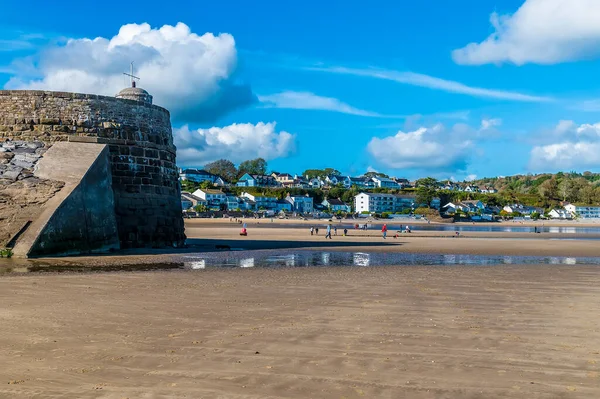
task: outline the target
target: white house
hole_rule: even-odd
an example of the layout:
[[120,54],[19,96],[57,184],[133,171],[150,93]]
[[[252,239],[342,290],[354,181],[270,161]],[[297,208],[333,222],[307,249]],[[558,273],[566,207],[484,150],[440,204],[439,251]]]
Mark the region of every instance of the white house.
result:
[[276,181],[283,185],[292,183],[295,179],[295,177],[287,173],[280,173],[274,172],[270,175],[276,179]]
[[497,193],[497,190],[492,187],[486,186],[480,186],[479,189],[480,192],[483,193],[492,194]]
[[397,182],[393,180],[388,178],[375,176],[371,178],[371,180],[377,188],[389,188],[398,189],[402,187],[397,183]]
[[319,178],[312,178],[308,180],[308,184],[310,188],[322,188],[325,184],[325,182]]
[[218,206],[222,204],[226,203],[226,194],[220,190],[216,189],[197,189],[193,194],[193,195],[206,201],[208,206]]
[[292,205],[292,211],[303,214],[308,213],[313,213],[313,198],[307,195],[305,196],[292,196],[288,195],[285,200]]
[[548,214],[550,218],[555,219],[571,219],[572,217],[571,213],[565,209],[552,209]]
[[544,214],[544,209],[540,208],[518,204],[512,204],[514,205],[510,205],[504,206],[503,210],[509,213],[513,213],[515,212],[519,213],[523,215],[532,215],[530,214],[535,213]]
[[564,206],[566,211],[570,213],[574,217],[585,219],[596,218],[600,218],[600,206],[586,205],[568,204]]

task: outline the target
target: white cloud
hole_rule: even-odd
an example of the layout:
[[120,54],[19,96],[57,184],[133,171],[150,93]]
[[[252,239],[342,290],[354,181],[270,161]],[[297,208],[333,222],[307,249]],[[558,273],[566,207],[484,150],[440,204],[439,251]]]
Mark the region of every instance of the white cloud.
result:
[[600,2],[596,0],[526,0],[514,14],[501,16],[495,13],[491,14],[490,21],[494,29],[493,33],[480,43],[471,43],[464,47],[453,51],[452,56],[456,63],[475,65],[509,62],[518,65],[527,63],[550,64],[586,58],[600,54]]
[[465,181],[473,181],[477,179],[477,175],[475,174],[470,174],[465,177]]
[[316,71],[369,77],[397,82],[399,83],[422,87],[449,92],[463,94],[478,97],[527,102],[538,102],[553,101],[551,97],[535,96],[516,92],[490,89],[468,86],[462,83],[412,72],[375,69],[361,69],[341,67],[310,67],[305,69]]
[[237,163],[259,157],[269,160],[288,156],[295,151],[295,135],[284,131],[276,132],[276,123],[266,123],[260,122],[255,125],[250,123],[229,125],[224,127],[214,127],[207,129],[190,130],[187,125],[174,130],[174,141],[177,148],[177,157],[179,165],[199,166],[218,159],[225,158]]
[[285,91],[283,92],[269,95],[259,96],[257,97],[264,107],[312,110],[323,110],[337,112],[346,114],[370,117],[397,117],[390,115],[384,115],[377,113],[356,108],[335,98],[320,96],[310,92],[305,92]]
[[600,166],[600,123],[578,125],[572,121],[560,121],[554,129],[545,135],[553,141],[548,144],[535,146],[531,151],[530,158],[530,168],[534,170],[568,170],[584,168],[596,168]]
[[501,125],[502,124],[502,120],[498,118],[494,118],[496,119],[482,119],[480,128],[481,130],[485,130],[493,128]]
[[214,120],[228,111],[254,103],[255,97],[248,86],[235,84],[235,72],[237,61],[237,52],[234,39],[230,34],[222,33],[216,36],[211,33],[200,35],[194,34],[186,24],[179,23],[175,26],[165,25],[157,29],[145,23],[124,25],[120,29],[118,34],[110,39],[100,37],[93,39],[69,39],[66,44],[53,46],[41,53],[35,71],[41,78],[32,80],[18,74],[6,84],[6,88],[41,89],[93,93],[113,96],[129,83],[121,72],[127,71],[131,61],[135,62],[135,75],[142,77],[139,86],[149,91],[154,97],[154,103],[169,108],[175,120],[203,122]]
[[399,131],[396,135],[383,138],[373,137],[367,146],[367,150],[378,163],[393,169],[410,168],[428,170],[438,170],[446,168],[454,170],[464,170],[474,142],[468,139],[464,139],[463,134],[454,129],[447,131],[441,123],[429,128],[423,127],[411,132]]

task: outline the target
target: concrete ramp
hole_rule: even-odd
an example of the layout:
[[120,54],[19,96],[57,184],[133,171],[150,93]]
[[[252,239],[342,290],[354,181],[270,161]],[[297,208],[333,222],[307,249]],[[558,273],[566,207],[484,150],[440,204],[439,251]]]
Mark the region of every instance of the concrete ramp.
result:
[[48,149],[36,166],[34,173],[36,177],[64,182],[65,186],[49,200],[45,204],[40,216],[29,225],[19,236],[13,249],[14,256],[29,257],[85,254],[105,252],[111,249],[119,249],[119,241],[115,213],[108,145],[102,144],[58,142]]

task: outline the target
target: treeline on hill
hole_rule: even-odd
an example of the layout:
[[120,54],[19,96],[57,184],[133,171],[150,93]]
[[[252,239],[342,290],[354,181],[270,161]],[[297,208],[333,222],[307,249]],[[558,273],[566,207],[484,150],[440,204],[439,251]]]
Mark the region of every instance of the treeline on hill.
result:
[[494,187],[503,198],[522,198],[527,205],[541,206],[548,208],[557,205],[563,201],[591,205],[600,204],[600,174],[587,171],[582,173],[573,172],[567,173],[561,172],[554,174],[520,175],[474,180],[472,184],[478,186],[482,185]]

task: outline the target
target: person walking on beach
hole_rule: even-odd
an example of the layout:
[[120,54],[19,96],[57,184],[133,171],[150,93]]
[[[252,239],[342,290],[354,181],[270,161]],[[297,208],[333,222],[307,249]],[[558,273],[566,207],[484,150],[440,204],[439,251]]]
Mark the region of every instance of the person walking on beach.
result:
[[383,238],[386,239],[387,233],[387,224],[383,224],[382,229]]
[[330,238],[328,239],[332,239],[331,232],[331,225],[328,225],[326,229],[326,232],[325,239]]
[[334,227],[334,235],[337,236],[337,227]]
[[317,226],[315,229],[315,234],[318,235],[319,229]]
[[344,231],[344,236],[347,236],[348,231],[349,230],[345,228]]

